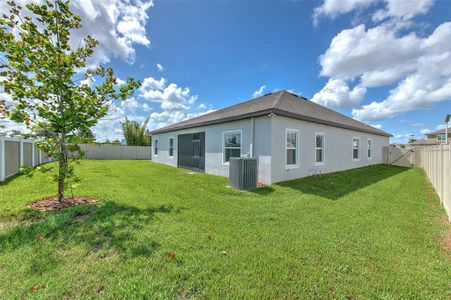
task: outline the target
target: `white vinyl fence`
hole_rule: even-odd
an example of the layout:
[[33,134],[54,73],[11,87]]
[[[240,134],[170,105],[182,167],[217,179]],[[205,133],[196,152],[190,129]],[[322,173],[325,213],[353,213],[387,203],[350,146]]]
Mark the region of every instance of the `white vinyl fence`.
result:
[[80,144],[81,150],[85,151],[84,159],[94,159],[119,160],[150,160],[152,148],[149,146],[133,146],[111,145]]
[[451,144],[445,144],[430,146],[415,146],[414,151],[413,160],[415,166],[422,167],[425,171],[428,177],[435,188],[446,211],[451,222],[451,148]]
[[49,159],[35,144],[36,140],[30,139],[25,139],[21,137],[12,137],[0,136],[0,182],[18,173],[20,169],[20,166],[33,167],[48,161]]
[[412,149],[408,148],[403,148],[388,146],[390,147],[384,147],[383,150],[383,160],[385,164],[393,165],[397,166],[406,167],[411,167],[413,166],[412,157]]

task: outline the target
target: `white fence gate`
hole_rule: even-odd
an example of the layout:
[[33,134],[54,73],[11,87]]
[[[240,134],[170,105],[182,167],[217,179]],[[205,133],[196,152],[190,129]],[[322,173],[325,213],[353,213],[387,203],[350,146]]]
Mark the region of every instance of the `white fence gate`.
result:
[[384,163],[386,164],[405,167],[411,167],[413,166],[412,155],[412,149],[408,148],[388,147],[384,147],[383,150],[383,155]]

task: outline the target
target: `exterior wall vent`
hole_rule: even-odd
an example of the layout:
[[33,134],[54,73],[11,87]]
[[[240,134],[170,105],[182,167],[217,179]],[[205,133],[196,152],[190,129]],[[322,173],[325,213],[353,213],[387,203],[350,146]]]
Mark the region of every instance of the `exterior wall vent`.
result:
[[241,157],[239,158],[230,158],[229,167],[229,185],[234,188],[242,190],[252,190],[257,188],[257,158],[247,158]]

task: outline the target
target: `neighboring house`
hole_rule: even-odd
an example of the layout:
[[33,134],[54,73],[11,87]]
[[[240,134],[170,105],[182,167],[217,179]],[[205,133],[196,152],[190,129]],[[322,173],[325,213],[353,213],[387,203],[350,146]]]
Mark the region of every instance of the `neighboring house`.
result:
[[[426,133],[427,139],[428,140],[429,140],[441,142],[445,142],[446,140],[446,130],[444,127],[443,129],[431,132],[427,134]],[[451,139],[451,130],[449,127],[448,130],[448,139]]]
[[[419,140],[411,143],[409,144],[413,146],[430,145],[438,145],[446,142],[446,128],[431,132],[426,134],[427,139],[423,140]],[[448,140],[451,140],[451,128],[448,128]]]
[[269,184],[294,179],[320,173],[325,173],[383,163],[383,147],[388,146],[390,134],[350,118],[286,91],[279,91],[159,129],[152,132],[154,142],[152,159],[156,162],[173,166],[189,168],[211,174],[228,177],[230,157],[256,157],[258,161],[258,179],[260,183]]

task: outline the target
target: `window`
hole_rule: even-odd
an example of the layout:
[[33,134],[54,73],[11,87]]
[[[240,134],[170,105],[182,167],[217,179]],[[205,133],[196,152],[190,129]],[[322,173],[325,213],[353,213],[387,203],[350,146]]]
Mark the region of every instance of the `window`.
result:
[[320,165],[324,164],[325,159],[324,158],[324,152],[325,134],[323,133],[316,133],[315,138],[315,161],[316,165]]
[[228,132],[224,132],[223,135],[223,163],[228,163],[231,157],[240,157],[241,155],[241,131],[230,131]]
[[367,144],[367,155],[368,159],[371,159],[371,139],[368,139]]
[[174,149],[174,138],[170,137],[169,140],[169,157],[173,158],[171,157],[173,157]]
[[352,146],[353,148],[352,157],[353,155],[353,160],[359,160],[359,155],[360,139],[358,138],[353,138]]
[[300,131],[288,129],[286,131],[286,166],[287,168],[291,168],[298,167],[298,158],[297,160],[299,132]]
[[154,142],[154,155],[157,156],[158,156],[158,139],[155,139]]
[[441,134],[437,134],[437,140],[440,141],[445,141],[446,139],[446,134],[442,133]]

